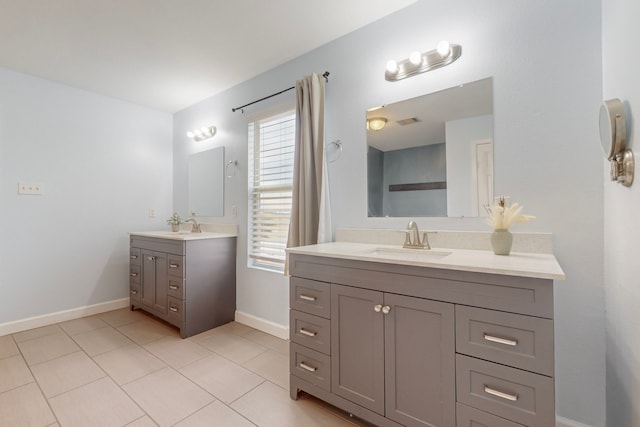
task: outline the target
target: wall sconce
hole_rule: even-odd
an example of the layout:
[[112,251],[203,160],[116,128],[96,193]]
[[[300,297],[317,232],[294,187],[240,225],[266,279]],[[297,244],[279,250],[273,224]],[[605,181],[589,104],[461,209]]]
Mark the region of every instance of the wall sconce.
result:
[[599,117],[600,139],[605,156],[610,162],[611,166],[610,179],[627,187],[631,187],[634,176],[634,159],[632,151],[626,148],[626,121],[623,103],[618,99],[612,99],[604,102],[601,107]]
[[187,132],[187,136],[195,141],[202,141],[212,137],[215,135],[217,130],[215,126],[211,126],[207,127],[203,127]]
[[377,118],[372,118],[368,120],[367,120],[366,124],[367,126],[367,130],[379,131],[380,130],[384,128],[387,122],[387,118],[375,117]]
[[457,60],[461,55],[462,50],[460,45],[452,44],[444,40],[439,42],[436,49],[423,53],[416,51],[412,52],[408,58],[398,62],[394,60],[388,61],[386,65],[385,79],[388,81],[396,81],[445,66],[450,64]]

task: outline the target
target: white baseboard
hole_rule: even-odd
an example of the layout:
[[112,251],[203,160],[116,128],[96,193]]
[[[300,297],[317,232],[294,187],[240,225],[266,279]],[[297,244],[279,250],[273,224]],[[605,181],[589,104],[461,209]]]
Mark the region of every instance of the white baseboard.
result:
[[584,424],[580,423],[576,421],[561,417],[557,416],[556,419],[556,427],[591,427],[591,426]]
[[236,310],[235,315],[235,321],[246,325],[285,340],[289,340],[289,327],[275,323],[240,311]]
[[0,324],[0,336],[2,336],[27,330],[50,325],[57,323],[119,309],[124,308],[129,306],[130,298],[125,298],[87,306],[75,308],[43,315],[28,318],[4,323]]

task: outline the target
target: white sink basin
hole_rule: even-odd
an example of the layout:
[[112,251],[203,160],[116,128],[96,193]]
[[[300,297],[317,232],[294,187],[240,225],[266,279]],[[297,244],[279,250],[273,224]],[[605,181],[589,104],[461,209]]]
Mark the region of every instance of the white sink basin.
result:
[[438,259],[443,258],[451,254],[453,252],[442,251],[438,251],[423,249],[395,248],[376,248],[365,253],[371,256],[399,260],[404,259],[414,261]]

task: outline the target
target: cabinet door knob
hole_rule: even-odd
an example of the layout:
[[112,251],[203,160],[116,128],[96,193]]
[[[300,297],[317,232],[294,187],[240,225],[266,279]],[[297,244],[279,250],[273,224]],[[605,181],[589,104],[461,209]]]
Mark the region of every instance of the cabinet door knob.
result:
[[381,308],[383,309],[382,310],[383,314],[388,314],[391,310],[390,306],[385,306]]
[[156,260],[156,256],[149,256],[146,258],[150,261],[154,261]]
[[135,295],[139,292],[137,290],[131,290],[131,294]]
[[137,277],[138,273],[131,273],[131,277]]
[[130,258],[132,259],[136,259],[139,257],[136,255],[131,255]]
[[375,307],[373,308],[375,312],[380,312],[382,310],[382,306],[381,304],[377,304],[373,306]]

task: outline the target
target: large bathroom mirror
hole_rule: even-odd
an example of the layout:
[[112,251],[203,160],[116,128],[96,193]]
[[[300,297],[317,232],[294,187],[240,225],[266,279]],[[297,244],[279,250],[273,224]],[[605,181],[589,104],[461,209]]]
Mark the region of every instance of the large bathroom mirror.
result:
[[218,217],[224,215],[224,147],[219,147],[209,150],[194,154],[189,157],[188,166],[188,189],[189,216],[199,216]]
[[491,77],[478,81],[467,83],[437,92],[370,109],[366,113],[368,156],[368,217],[469,217],[484,216],[484,205],[493,201],[493,90]]

